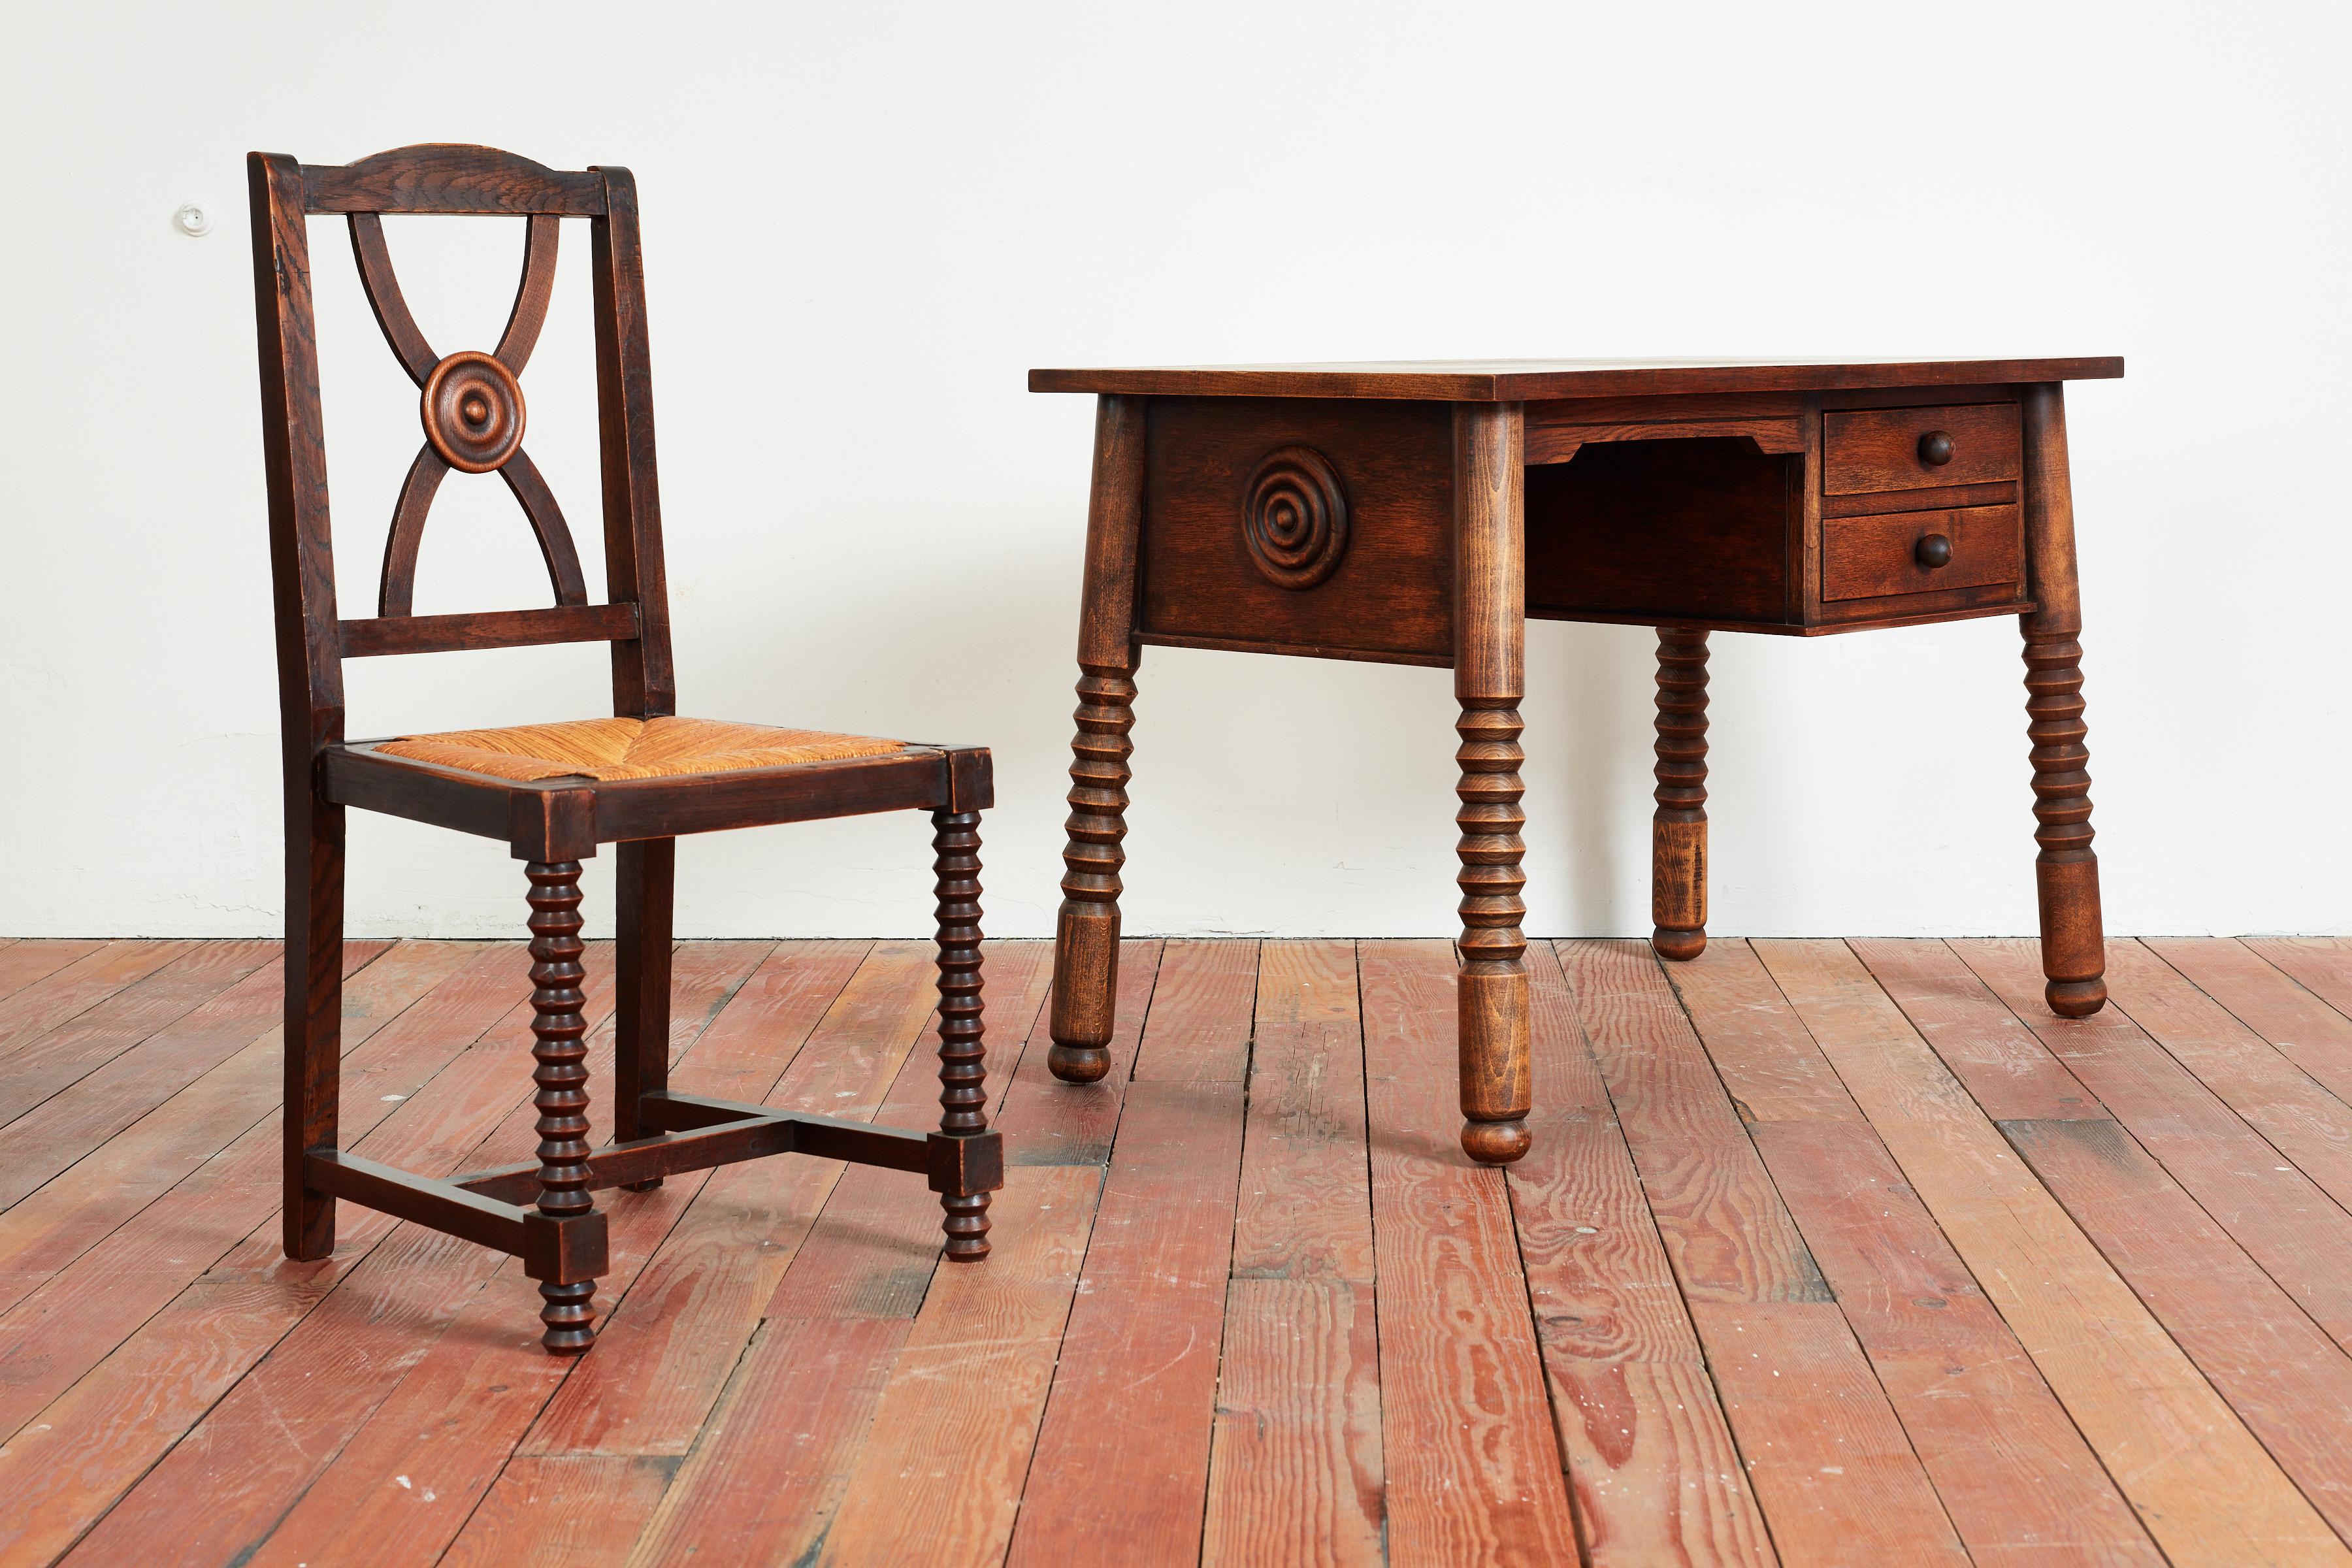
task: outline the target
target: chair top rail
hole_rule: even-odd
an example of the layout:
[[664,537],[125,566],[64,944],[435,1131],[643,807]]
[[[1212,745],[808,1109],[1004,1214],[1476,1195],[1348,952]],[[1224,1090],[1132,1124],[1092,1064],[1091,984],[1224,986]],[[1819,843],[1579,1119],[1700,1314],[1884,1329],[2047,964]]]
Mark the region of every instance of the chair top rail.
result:
[[603,216],[607,210],[604,177],[600,171],[558,171],[502,150],[472,144],[430,143],[389,150],[345,165],[301,165],[308,214],[433,214],[436,215]]

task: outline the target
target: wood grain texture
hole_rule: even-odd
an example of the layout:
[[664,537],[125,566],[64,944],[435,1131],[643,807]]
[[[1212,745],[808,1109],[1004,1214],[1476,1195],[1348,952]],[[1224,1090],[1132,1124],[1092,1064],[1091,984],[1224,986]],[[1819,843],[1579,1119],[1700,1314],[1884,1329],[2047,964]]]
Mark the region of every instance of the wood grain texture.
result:
[[[0,1173],[0,1208],[5,1208],[271,1029],[281,1008],[282,969],[274,960],[119,1054],[10,1122],[1,1133],[9,1155]],[[346,980],[391,946],[388,942],[348,943],[344,956]]]
[[[796,1159],[749,1163],[710,1173],[682,1223],[665,1241],[636,1290],[616,1307],[604,1330],[624,1354],[592,1357],[552,1399],[519,1447],[525,1453],[684,1454],[715,1402],[843,1169],[837,1163]],[[678,1089],[859,1120],[874,1118],[893,1080],[914,1057],[936,1001],[926,944],[893,942],[861,952],[862,944],[782,944],[722,1016],[712,1038],[675,1068]]]
[[1231,1073],[1138,1080],[1130,1086],[1069,1317],[1006,1563],[1035,1568],[1092,1561],[1191,1565],[1199,1561],[1243,1138],[1243,1075],[1248,1053],[1248,995],[1223,1040]]
[[451,1568],[612,1568],[619,1563],[665,1492],[676,1466],[673,1460],[583,1454],[560,1457],[518,1456],[508,1461],[494,1489],[473,1511],[440,1562]]
[[[389,1391],[391,1377],[413,1363],[457,1316],[498,1260],[478,1247],[411,1226],[379,1252],[395,1227],[387,1217],[360,1210],[344,1228],[337,1257],[318,1264],[289,1264],[266,1232],[253,1232],[9,1441],[20,1507],[0,1550],[52,1554],[89,1530],[78,1549],[92,1563],[158,1555],[226,1559],[254,1544]],[[531,1124],[514,1064],[530,1037],[527,1008],[516,1007],[352,1149],[405,1168],[449,1172],[483,1156],[528,1152]],[[173,1515],[192,1488],[212,1500],[201,1530]],[[592,963],[590,1017],[601,1023],[610,1005]],[[334,1374],[357,1359],[374,1367],[368,1380]],[[127,1489],[139,1496],[118,1502],[92,1530],[89,1521]],[[310,1325],[292,1349],[283,1342]],[[268,1354],[266,1376],[251,1371]]]
[[912,1327],[816,1562],[846,1565],[920,1560],[951,1563],[999,1561],[1006,1548],[1100,1187],[1100,1172],[1084,1165],[1013,1168],[996,1203],[1002,1224],[999,1246],[986,1268],[941,1270]]
[[1693,1319],[1707,1349],[1709,1369],[1746,1461],[1748,1479],[1775,1524],[1775,1543],[1791,1563],[1869,1568],[1886,1563],[1964,1564],[1969,1562],[1907,1437],[1838,1308],[1833,1303],[1692,1301]]
[[2244,939],[2246,946],[2306,988],[2338,1012],[2352,1016],[2352,939],[2324,937],[2251,937]]
[[2339,1101],[2352,1102],[2352,1021],[2256,952],[2252,942],[2207,939],[2143,939],[2142,944],[2264,1040]]
[[[1671,973],[1694,1022],[1736,1096],[1743,1082],[1763,1086],[1745,1106],[1749,1132],[1972,1560],[1980,1563],[2065,1561],[2154,1563],[2162,1561],[2123,1497],[1910,1186],[1751,949],[1734,942]],[[1800,1094],[1769,1092],[1781,1084],[1804,1086]]]
[[1578,1009],[1684,1296],[1691,1301],[1828,1301],[1829,1291],[1666,980],[1644,945],[1605,942],[1556,942]]
[[1260,947],[1247,1121],[1242,1155],[1201,1552],[1204,1564],[1374,1564],[1381,1561],[1383,1461],[1360,1016],[1353,942],[1268,942]]
[[[2210,940],[2116,943],[2111,952],[2109,981],[2122,1012],[2340,1205],[2352,1208],[2352,1108],[2311,1069],[2352,1082],[2352,1022],[2328,1009],[2234,942]],[[2206,975],[2287,1043],[2279,1046],[2168,960],[2175,956]]]
[[110,945],[94,939],[11,939],[0,946],[0,1004],[31,984]]
[[[1106,1163],[1127,1085],[1151,1005],[1163,944],[1154,939],[1122,942],[1118,973],[1115,1029],[1106,1048],[1106,1074],[1099,1082],[1066,1082],[1048,1060],[1055,1024],[1040,1023],[1049,1032],[1045,1039],[1033,1036],[1006,1083],[996,1127],[1006,1137],[1009,1163]],[[1062,947],[1057,942],[1055,961],[1058,973]]]
[[2021,1568],[2050,1561],[2157,1565],[2164,1561],[2114,1482],[1874,1134],[1860,1123],[1815,1124],[1774,1122],[1750,1130],[1906,1434],[1972,1562]]
[[1162,396],[1193,395],[1339,398],[1409,398],[1470,402],[1785,392],[1842,388],[1962,386],[2119,377],[2125,371],[2121,358],[1945,361],[1747,362],[1556,360],[1394,362],[1090,369],[1032,369],[1028,390]]
[[[372,1550],[406,1560],[428,1561],[446,1547],[488,1493],[550,1399],[580,1369],[531,1352],[531,1341],[519,1327],[528,1321],[532,1287],[511,1259],[502,1264],[438,1342],[424,1353],[339,1452],[333,1465],[310,1486],[252,1560],[258,1565],[363,1559]],[[677,966],[678,1016],[666,1042],[691,1071],[711,1019],[724,1016],[774,944],[704,942],[688,948]],[[648,1194],[614,1194],[611,1215],[611,1271],[598,1282],[616,1303],[624,1300],[700,1189],[700,1172]],[[864,943],[798,943],[820,988],[827,975],[844,979]],[[410,1475],[410,1488],[386,1489],[384,1475]]]
[[[2021,598],[2023,575],[2021,513],[2015,506],[1993,506],[1854,516],[1825,520],[1822,525],[1822,595],[1825,600],[1848,600],[2000,584],[2011,585]],[[1936,563],[1922,553],[1923,543],[1933,539],[1945,543],[1945,559]]]
[[[2057,1019],[2024,1005],[2034,988],[2034,955],[2029,943],[2014,941],[1957,943],[1960,955],[2168,1172],[2340,1343],[2352,1349],[2352,1214],[2348,1214],[2281,1150],[2228,1106],[2198,1075],[2149,1037],[2134,1019],[2113,1007],[2089,1019]],[[2264,1068],[2273,1076],[2287,1065],[2252,1041],[2270,1061],[2234,1059],[2210,1041],[2176,1031],[2187,1058],[2245,1095],[2256,1091],[2246,1081]],[[2307,1115],[2290,1121],[2275,1110],[2266,1120],[2286,1123],[2298,1143],[2321,1138]],[[2317,1113],[2321,1093],[2312,1085],[2308,1110]],[[2330,1159],[2321,1168],[2342,1173],[2341,1163]],[[2327,1120],[2347,1121],[2340,1108]]]
[[1540,943],[1530,957],[1537,1106],[1530,1117],[1536,1145],[1508,1182],[1528,1293],[1585,1560],[1595,1566],[1775,1562],[1769,1533],[1717,1396],[1608,1095],[1581,1028],[1556,952]]
[[2008,1140],[2143,1300],[2341,1538],[2352,1542],[2352,1455],[2340,1440],[2343,1412],[2352,1405],[2352,1359],[2300,1310],[2297,1303],[2113,1120],[2003,1122]]
[[1503,1174],[1466,1163],[1443,1134],[1455,1052],[1444,1026],[1453,957],[1443,944],[1380,942],[1360,947],[1376,1245],[1380,1275],[1381,1381],[1391,1563],[1557,1563],[1573,1559],[1577,1549],[1559,1449],[1546,1413],[1542,1366],[1526,1310]]
[[1843,943],[1779,942],[1754,944],[1776,982],[1869,1119],[1904,1173],[2172,1563],[2253,1563],[2342,1561],[2342,1550],[2324,1522],[2092,1245],[2011,1152],[2005,1142]]
[[[1832,412],[1824,415],[1822,486],[1826,494],[1906,490],[1917,488],[2018,480],[2022,464],[2018,409],[2010,403]],[[1927,444],[1940,436],[1945,438],[1934,450],[1943,460],[1934,461]]]
[[[1321,654],[1405,654],[1442,658],[1452,654],[1453,469],[1449,416],[1441,405],[1393,404],[1367,409],[1324,402],[1161,398],[1151,401],[1135,629],[1139,635],[1212,638],[1229,644],[1276,645]],[[1311,450],[1334,472],[1348,511],[1347,546],[1326,580],[1302,592],[1270,581],[1252,555],[1244,526],[1249,479],[1268,454],[1286,448]]]
[[1205,1568],[1338,1568],[1381,1564],[1384,1470],[1377,1322],[1371,1286],[1337,1279],[1265,1276],[1232,1279],[1224,1307],[1223,1361],[1216,1390],[1217,1418],[1199,1559]]

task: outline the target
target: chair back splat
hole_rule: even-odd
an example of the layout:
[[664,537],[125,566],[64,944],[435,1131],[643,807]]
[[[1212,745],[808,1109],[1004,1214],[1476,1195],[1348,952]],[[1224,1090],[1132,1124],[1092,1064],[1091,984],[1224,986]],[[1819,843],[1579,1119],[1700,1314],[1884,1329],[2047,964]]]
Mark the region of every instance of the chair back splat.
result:
[[[341,739],[341,658],[598,640],[613,645],[614,713],[645,719],[676,712],[661,540],[645,300],[634,180],[625,168],[560,172],[494,148],[429,144],[395,150],[342,166],[303,165],[282,154],[249,154],[281,689],[290,715],[300,710],[316,750]],[[361,283],[391,351],[419,390],[424,440],[394,502],[373,617],[341,619],[336,607],[307,219],[311,214],[345,216]],[[608,604],[590,605],[576,546],[560,504],[524,447],[528,411],[519,380],[541,335],[551,293],[562,219],[586,218],[590,229]],[[521,274],[509,318],[495,349],[437,353],[417,325],[398,284],[381,221],[383,214],[518,216],[526,219]],[[424,616],[412,614],[416,560],[431,504],[450,469],[500,476],[532,529],[554,593],[551,608]]]

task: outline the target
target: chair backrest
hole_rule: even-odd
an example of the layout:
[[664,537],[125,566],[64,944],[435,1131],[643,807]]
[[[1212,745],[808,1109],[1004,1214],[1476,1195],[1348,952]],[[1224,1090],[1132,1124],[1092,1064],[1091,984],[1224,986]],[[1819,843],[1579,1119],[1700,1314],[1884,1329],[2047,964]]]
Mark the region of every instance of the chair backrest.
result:
[[[343,737],[343,658],[602,639],[612,644],[614,713],[646,718],[676,711],[661,539],[644,289],[634,178],[622,167],[563,173],[489,147],[435,144],[395,149],[342,166],[302,165],[290,156],[251,153],[248,163],[278,660],[289,772]],[[425,439],[395,501],[374,616],[341,619],[336,603],[307,220],[311,214],[345,215],[362,283],[391,350],[419,387]],[[522,447],[527,414],[517,379],[536,344],[549,303],[562,223],[584,216],[590,228],[608,604],[589,605],[577,552],[560,507]],[[410,613],[418,548],[434,495],[450,468],[501,475],[535,533],[555,592],[553,608],[420,617]],[[402,296],[383,238],[383,214],[525,216],[522,279],[509,321],[495,349],[440,353],[426,342]]]

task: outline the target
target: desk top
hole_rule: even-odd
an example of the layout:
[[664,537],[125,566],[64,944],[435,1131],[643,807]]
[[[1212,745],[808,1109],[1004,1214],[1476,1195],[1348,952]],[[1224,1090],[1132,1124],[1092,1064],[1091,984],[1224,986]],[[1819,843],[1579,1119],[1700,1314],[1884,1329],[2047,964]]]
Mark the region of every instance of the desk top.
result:
[[1028,390],[1123,395],[1400,399],[1453,402],[1511,402],[1579,397],[1821,391],[1897,387],[2038,383],[2121,377],[2125,367],[2121,357],[1919,361],[1495,360],[1031,370]]

